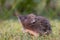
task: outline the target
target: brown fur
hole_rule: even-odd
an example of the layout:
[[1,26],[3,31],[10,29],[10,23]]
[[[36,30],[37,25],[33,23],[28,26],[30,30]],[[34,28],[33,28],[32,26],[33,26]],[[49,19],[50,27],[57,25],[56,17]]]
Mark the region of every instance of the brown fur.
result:
[[41,16],[37,16],[34,14],[28,14],[30,15],[23,16],[19,17],[21,16],[18,16],[21,21],[25,32],[29,33],[35,36],[42,35],[47,35],[51,33],[52,31],[51,26],[49,22],[46,18]]

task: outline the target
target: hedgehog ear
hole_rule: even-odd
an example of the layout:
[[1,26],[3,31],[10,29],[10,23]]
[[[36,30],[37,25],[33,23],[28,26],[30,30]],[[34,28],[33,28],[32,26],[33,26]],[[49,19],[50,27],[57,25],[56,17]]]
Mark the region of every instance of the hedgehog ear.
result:
[[35,23],[36,21],[34,18],[31,22],[31,23]]

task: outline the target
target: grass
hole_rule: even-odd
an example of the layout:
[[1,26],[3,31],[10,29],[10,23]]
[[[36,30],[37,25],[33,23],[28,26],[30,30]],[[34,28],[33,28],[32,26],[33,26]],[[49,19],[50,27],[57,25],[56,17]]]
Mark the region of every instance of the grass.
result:
[[23,34],[21,30],[22,29],[22,25],[20,24],[19,24],[18,20],[10,19],[8,20],[0,20],[0,40],[60,40],[60,21],[58,20],[50,20],[50,22],[52,26],[52,34],[48,35],[50,36],[43,37],[43,36],[35,38],[36,37],[32,37],[26,33],[27,34]]
[[[13,19],[11,11],[12,12],[14,10],[19,2],[23,0],[16,0],[18,1],[15,0],[16,2],[17,3],[13,2],[12,5],[13,5],[11,9],[9,10],[5,9],[7,8],[1,7],[0,10],[1,8],[0,13],[0,40],[60,40],[60,21],[56,19],[54,20],[50,20],[50,21],[52,28],[52,34],[48,35],[50,36],[44,36],[46,37],[41,36],[36,38],[29,35],[27,33],[23,34],[22,31],[22,25],[17,21],[19,20],[15,19],[17,20]],[[50,15],[49,13],[48,15],[49,12],[46,13],[48,14],[44,14],[46,12],[43,11],[44,7],[42,7],[46,5],[44,4],[45,2],[43,1],[40,3],[39,1],[40,4],[36,7],[39,9],[34,8],[36,9],[38,13],[43,12],[42,16],[43,15],[44,16],[45,15],[51,17],[55,17],[56,15],[55,16],[55,11],[51,12],[53,11],[52,10],[48,10],[50,11]],[[56,11],[58,11],[59,5],[57,5],[56,9],[58,9]],[[60,4],[58,2],[56,4]],[[39,5],[42,4],[41,6]],[[21,7],[23,7],[22,5]],[[9,2],[10,2],[10,1],[9,0]],[[3,6],[3,3],[2,4]],[[31,5],[31,7],[32,7],[32,6]],[[10,18],[9,19],[9,17],[10,17]],[[11,18],[12,18],[12,19],[11,20]],[[43,3],[43,2],[44,2],[44,3]]]

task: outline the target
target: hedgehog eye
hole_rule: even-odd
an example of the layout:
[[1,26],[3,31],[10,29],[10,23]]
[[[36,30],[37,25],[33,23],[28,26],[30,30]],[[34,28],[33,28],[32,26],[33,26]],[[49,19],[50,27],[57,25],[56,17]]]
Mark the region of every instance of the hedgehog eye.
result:
[[24,18],[27,19],[27,17]]

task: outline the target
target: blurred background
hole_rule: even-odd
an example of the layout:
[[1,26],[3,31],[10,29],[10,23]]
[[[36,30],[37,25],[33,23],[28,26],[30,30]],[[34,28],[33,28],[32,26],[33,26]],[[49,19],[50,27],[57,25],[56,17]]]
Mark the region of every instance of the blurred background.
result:
[[[16,17],[13,15],[16,9],[20,14],[24,15],[28,14],[33,13],[37,15],[40,15],[45,17],[48,18],[51,24],[52,29],[53,33],[53,35],[51,35],[47,38],[45,39],[48,40],[53,40],[51,39],[55,40],[59,40],[60,38],[59,34],[60,36],[60,0],[0,0],[0,40],[23,40],[20,38],[24,38],[22,39],[24,40],[25,37],[22,37],[26,35],[23,35],[21,31],[22,27],[21,23],[19,23],[17,17]],[[27,40],[28,38],[32,39],[29,37],[27,38],[25,39]],[[43,39],[44,40],[44,38],[40,38]],[[20,35],[21,35],[21,36],[20,37]],[[34,38],[34,40],[35,40],[35,39]]]

